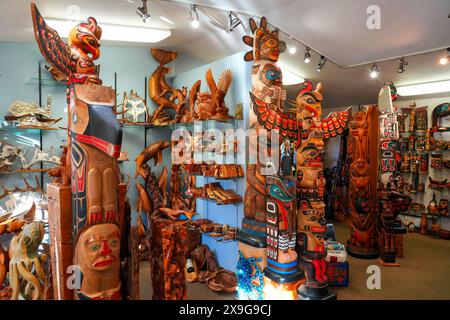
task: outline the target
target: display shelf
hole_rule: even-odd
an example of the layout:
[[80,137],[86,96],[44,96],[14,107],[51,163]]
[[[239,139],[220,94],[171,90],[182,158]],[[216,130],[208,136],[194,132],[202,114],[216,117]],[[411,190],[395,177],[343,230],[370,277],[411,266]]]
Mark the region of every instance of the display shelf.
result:
[[0,131],[30,131],[28,132],[37,131],[50,131],[63,130],[67,130],[67,128],[61,127],[42,127],[44,128],[29,126],[20,126],[18,122],[14,121],[8,121],[2,120],[4,121],[0,121]]
[[228,177],[224,178],[211,176],[205,176],[201,174],[187,174],[190,176],[201,177],[205,178],[209,178],[221,181],[224,180],[229,180],[234,181],[240,179],[245,178],[245,176],[237,177]]
[[234,239],[230,239],[224,240],[222,235],[222,237],[214,237],[207,233],[202,233],[202,236],[204,236],[208,238],[212,239],[219,243],[224,243],[235,242],[238,240]]
[[214,200],[208,198],[200,197],[196,197],[196,199],[198,199],[213,203],[219,206],[232,205],[239,205],[237,204],[242,203],[242,198],[241,200],[237,202],[227,203],[219,203]]
[[30,169],[18,169],[14,172],[25,173],[42,172],[46,172],[52,169],[53,168],[34,168]]
[[68,85],[64,82],[60,82],[53,79],[41,78],[35,77],[33,77],[28,80],[27,84],[35,85],[39,85],[49,87],[55,87],[62,86],[66,87]]

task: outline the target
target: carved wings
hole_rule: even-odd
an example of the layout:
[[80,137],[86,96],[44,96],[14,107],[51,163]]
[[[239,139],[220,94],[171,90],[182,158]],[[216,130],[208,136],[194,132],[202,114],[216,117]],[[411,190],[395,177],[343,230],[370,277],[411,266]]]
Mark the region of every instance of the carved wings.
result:
[[334,137],[339,134],[339,135],[343,133],[343,131],[347,128],[349,120],[349,111],[343,111],[341,112],[333,112],[329,114],[326,118],[321,119],[321,124],[322,128],[321,128],[324,134],[324,139],[328,139],[330,137]]
[[230,69],[226,70],[220,75],[218,83],[215,82],[211,69],[208,69],[205,75],[205,78],[208,86],[212,95],[220,91],[226,94],[231,84],[232,80],[232,73]]
[[218,89],[213,76],[211,69],[208,69],[205,75],[205,78],[208,86],[211,93],[211,94],[215,94],[217,92],[217,88]]
[[251,100],[253,104],[253,109],[258,119],[258,123],[266,129],[270,130],[274,129],[279,130],[281,135],[283,138],[296,139],[297,133],[297,120],[295,114],[285,113],[281,113],[277,112],[276,106],[271,105],[259,99],[253,94],[250,92]]
[[229,88],[232,81],[232,74],[230,69],[223,71],[219,78],[218,85],[218,89],[224,93],[225,94],[226,94]]
[[31,10],[35,36],[41,53],[47,61],[64,74],[68,76],[71,72],[71,52],[69,46],[63,42],[58,33],[53,29],[48,26],[34,3],[31,3]]

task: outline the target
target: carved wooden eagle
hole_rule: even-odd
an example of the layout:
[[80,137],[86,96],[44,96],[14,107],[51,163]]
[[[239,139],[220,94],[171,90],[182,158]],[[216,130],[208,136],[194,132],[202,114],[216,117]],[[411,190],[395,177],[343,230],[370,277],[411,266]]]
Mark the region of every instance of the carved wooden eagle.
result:
[[205,78],[211,94],[211,100],[214,111],[215,110],[229,109],[225,106],[225,102],[224,100],[232,81],[232,75],[231,70],[225,70],[220,76],[217,85],[214,79],[211,69],[208,69],[206,73]]

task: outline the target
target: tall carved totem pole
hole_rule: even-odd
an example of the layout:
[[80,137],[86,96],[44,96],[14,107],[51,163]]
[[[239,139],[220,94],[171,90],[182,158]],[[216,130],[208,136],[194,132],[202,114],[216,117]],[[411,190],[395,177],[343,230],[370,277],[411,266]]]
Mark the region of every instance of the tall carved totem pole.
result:
[[[273,163],[268,163],[258,157],[258,152],[263,148],[258,137],[262,136],[264,130],[268,131],[267,147],[280,146],[286,141],[286,145],[290,145],[289,141],[295,139],[295,118],[284,112],[286,94],[282,86],[282,76],[280,68],[276,64],[279,58],[279,54],[285,50],[285,43],[279,40],[278,30],[270,31],[267,25],[267,19],[262,17],[259,27],[253,18],[248,21],[254,37],[244,36],[242,41],[253,49],[244,56],[245,61],[253,61],[252,76],[251,106],[249,112],[250,123],[249,128],[254,129],[256,134],[250,136],[250,157],[255,161],[248,164],[246,173],[247,187],[245,195],[244,216],[241,229],[238,234],[239,248],[238,276],[239,282],[238,291],[241,298],[258,299],[263,298],[263,290],[264,286],[263,273],[276,283],[291,282],[290,276],[298,279],[298,271],[296,265],[297,255],[295,251],[295,182],[291,171],[280,172],[278,166]],[[279,150],[273,154],[266,149],[268,156],[278,157]]]
[[392,83],[383,85],[380,91],[378,100],[380,137],[380,166],[378,190],[378,198],[379,208],[377,224],[379,253],[382,264],[386,266],[399,266],[400,264],[396,262],[396,258],[398,249],[397,244],[397,238],[408,231],[397,217],[399,213],[407,210],[412,199],[408,193],[400,191],[397,185],[400,177],[400,172],[399,168],[401,159],[400,152],[399,131],[397,117],[392,103],[394,99],[391,90],[395,90]]
[[81,23],[72,29],[68,37],[68,45],[63,42],[57,32],[48,26],[34,4],[31,4],[31,8],[36,40],[45,59],[67,77],[68,109],[68,131],[69,149],[66,166],[70,168],[72,201],[73,264],[79,267],[81,274],[81,286],[75,289],[75,298],[80,299],[121,299],[120,265],[121,227],[123,220],[118,207],[118,197],[119,171],[117,161],[120,153],[122,132],[113,110],[115,103],[115,92],[111,87],[102,86],[98,75],[99,67],[93,63],[100,57],[100,40],[102,31],[94,18],[90,17],[86,23]]
[[298,133],[296,160],[297,188],[297,227],[298,237],[297,241],[298,263],[299,268],[305,271],[306,283],[299,288],[299,296],[303,299],[330,299],[335,298],[335,294],[328,292],[328,279],[326,273],[326,253],[323,236],[327,230],[326,226],[324,197],[325,181],[323,169],[324,139],[341,134],[348,124],[348,111],[334,112],[326,118],[322,118],[322,109],[321,105],[323,98],[321,92],[322,87],[320,82],[314,90],[312,82],[305,82],[303,87],[297,95],[296,100],[297,121]]
[[349,128],[350,132],[348,149],[350,162],[350,183],[349,188],[350,208],[351,212],[350,217],[350,238],[347,244],[347,250],[350,255],[360,258],[367,259],[372,259],[378,257],[377,234],[377,220],[378,204],[377,199],[379,140],[379,114],[376,106],[369,106],[366,111],[359,111],[353,114],[353,119],[349,124]]

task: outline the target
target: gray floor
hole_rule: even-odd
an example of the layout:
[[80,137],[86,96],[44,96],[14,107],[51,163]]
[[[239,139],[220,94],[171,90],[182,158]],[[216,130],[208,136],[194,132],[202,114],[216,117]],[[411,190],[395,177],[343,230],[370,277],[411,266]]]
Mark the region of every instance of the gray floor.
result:
[[[404,245],[404,257],[399,259],[400,267],[381,267],[381,289],[368,290],[366,283],[368,276],[366,272],[368,265],[380,265],[378,260],[362,260],[349,257],[350,273],[349,286],[339,288],[335,287],[331,289],[336,291],[340,300],[363,299],[450,299],[450,241],[438,239],[416,233],[405,234]],[[188,283],[188,299],[195,300],[211,300],[234,299],[234,294],[218,294],[208,289],[203,283]],[[141,299],[151,299],[150,267],[148,262],[141,263],[140,283]],[[339,241],[345,243],[349,236],[348,228],[345,224],[335,223],[337,236]]]

